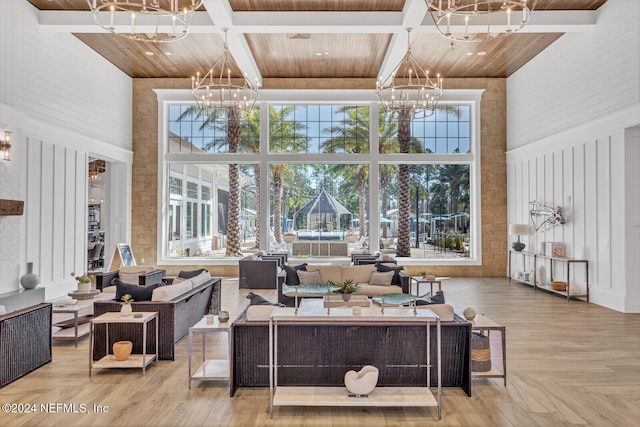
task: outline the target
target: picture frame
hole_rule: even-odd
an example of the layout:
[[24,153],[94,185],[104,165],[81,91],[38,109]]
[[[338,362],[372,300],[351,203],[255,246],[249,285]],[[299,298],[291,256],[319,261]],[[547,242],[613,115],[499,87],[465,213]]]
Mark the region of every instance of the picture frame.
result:
[[117,249],[119,253],[121,260],[121,266],[133,266],[137,265],[133,253],[131,249],[130,244],[124,243],[117,243]]

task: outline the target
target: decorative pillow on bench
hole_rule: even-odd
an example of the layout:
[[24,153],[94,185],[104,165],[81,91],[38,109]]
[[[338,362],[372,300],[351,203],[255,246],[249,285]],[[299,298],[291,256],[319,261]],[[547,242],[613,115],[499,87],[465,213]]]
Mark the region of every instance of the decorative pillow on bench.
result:
[[153,292],[151,300],[154,301],[170,301],[182,294],[190,291],[193,286],[190,280],[187,280],[180,283],[167,286],[157,287]]
[[299,285],[305,284],[322,283],[320,271],[303,271],[301,270],[296,272],[299,280]]

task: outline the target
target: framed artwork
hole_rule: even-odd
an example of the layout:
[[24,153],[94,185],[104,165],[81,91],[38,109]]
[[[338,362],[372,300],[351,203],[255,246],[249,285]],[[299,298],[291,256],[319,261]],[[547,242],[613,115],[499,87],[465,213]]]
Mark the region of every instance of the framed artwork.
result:
[[122,243],[118,243],[117,247],[121,260],[122,266],[135,266],[136,262],[131,249],[130,244]]

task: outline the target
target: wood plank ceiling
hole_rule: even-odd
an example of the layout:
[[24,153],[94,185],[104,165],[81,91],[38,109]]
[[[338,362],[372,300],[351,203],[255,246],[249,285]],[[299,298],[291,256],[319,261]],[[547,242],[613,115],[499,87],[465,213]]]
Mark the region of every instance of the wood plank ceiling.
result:
[[[484,77],[504,78],[512,74],[556,40],[563,34],[562,25],[552,24],[538,32],[528,31],[477,43],[457,43],[451,50],[450,41],[433,31],[433,23],[422,0],[207,0],[198,12],[204,16],[185,39],[170,43],[157,44],[133,41],[120,36],[103,32],[97,25],[93,32],[82,31],[88,26],[76,25],[69,12],[84,13],[85,23],[90,16],[87,0],[27,0],[44,13],[57,13],[56,22],[65,20],[67,12],[69,31],[132,78],[186,78],[208,69],[223,52],[223,27],[228,27],[247,49],[230,49],[232,56],[241,55],[237,63],[255,63],[255,73],[262,78],[376,78],[383,68],[385,59],[392,49],[402,49],[400,56],[406,51],[405,24],[418,22],[411,36],[412,51],[420,63],[433,74],[439,73],[447,78]],[[534,13],[556,13],[570,25],[569,12],[596,11],[607,0],[538,0]],[[228,2],[230,16],[219,20],[220,4]],[[239,77],[243,73],[235,63],[231,65],[232,76]],[[423,10],[422,20],[408,15],[415,10]]]

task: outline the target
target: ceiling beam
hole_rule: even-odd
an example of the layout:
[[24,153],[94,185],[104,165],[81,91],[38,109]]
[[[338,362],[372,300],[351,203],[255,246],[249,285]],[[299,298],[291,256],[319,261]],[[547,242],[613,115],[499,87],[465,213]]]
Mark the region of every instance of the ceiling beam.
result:
[[[409,18],[403,9],[402,12],[233,12],[227,17],[204,11],[195,12],[190,22],[189,31],[195,33],[222,33],[222,22],[231,22],[230,28],[239,33],[329,33],[394,33],[403,32]],[[587,10],[573,11],[533,11],[530,22],[519,32],[534,33],[561,33],[582,32],[594,30],[598,15],[598,10]],[[98,33],[106,31],[95,23],[91,11],[75,11],[41,10],[39,14],[40,28],[47,31],[73,33]],[[435,33],[437,30],[429,14],[424,13],[417,24],[412,25],[415,32]],[[116,25],[121,25],[127,29],[130,24],[130,14],[123,12],[116,12]],[[223,2],[213,0],[213,8]],[[405,10],[409,8],[414,2],[406,2]],[[417,5],[424,4],[424,0],[415,0]]]
[[228,0],[202,0],[204,5],[210,18],[218,29],[218,31],[229,29],[227,36],[227,44],[231,55],[242,72],[244,72],[249,81],[257,83],[258,86],[262,87],[262,76],[242,31],[235,27],[234,22],[234,14]]

